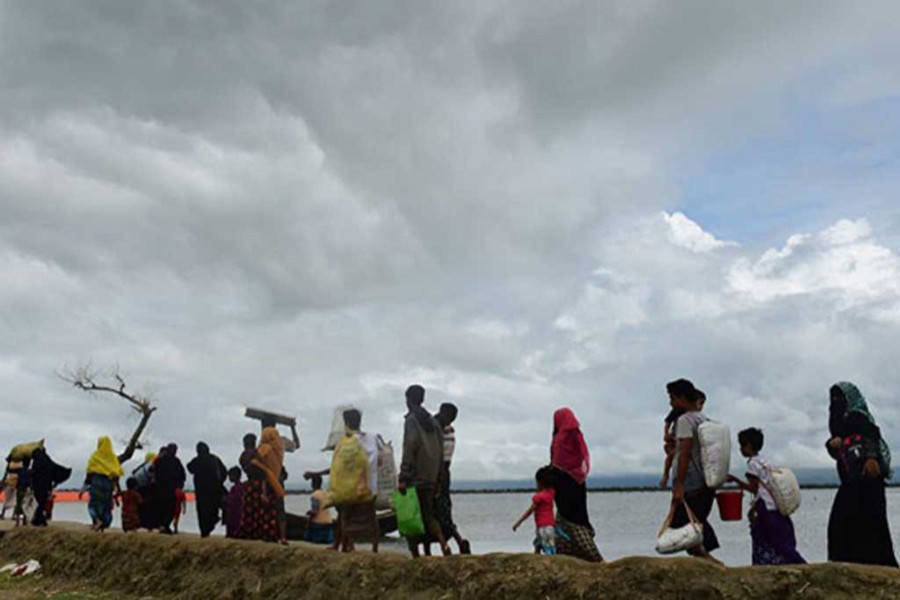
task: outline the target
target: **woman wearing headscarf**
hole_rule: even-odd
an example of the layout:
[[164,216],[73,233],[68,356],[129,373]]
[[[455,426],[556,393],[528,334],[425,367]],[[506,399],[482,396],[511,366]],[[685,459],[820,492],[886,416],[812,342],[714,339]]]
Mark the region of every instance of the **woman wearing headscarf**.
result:
[[186,479],[185,469],[177,455],[178,446],[171,442],[157,458],[154,467],[156,482],[156,495],[155,508],[157,512],[157,522],[163,533],[169,534],[173,533],[171,526],[177,507],[176,490],[183,490]]
[[103,436],[98,439],[97,448],[91,456],[86,469],[87,473],[83,488],[79,494],[79,498],[83,496],[85,491],[89,491],[89,501],[88,508],[92,523],[92,528],[97,531],[103,531],[111,525],[113,504],[115,495],[118,491],[118,481],[124,472],[113,449],[111,439],[107,436]]
[[194,488],[196,495],[196,506],[201,537],[208,537],[214,529],[219,520],[224,498],[226,493],[224,483],[227,476],[227,469],[218,456],[211,453],[207,443],[199,442],[196,447],[197,456],[188,463],[187,469],[193,476]]
[[32,487],[36,502],[36,509],[31,523],[36,526],[47,526],[46,506],[54,487],[68,480],[71,475],[71,469],[59,465],[51,459],[44,448],[37,448],[32,455]]
[[145,461],[133,471],[132,475],[137,483],[137,491],[141,498],[138,510],[141,528],[151,530],[159,528],[157,511],[155,505],[156,494],[155,463],[158,453],[150,451],[145,454]]
[[830,561],[881,565],[897,567],[887,516],[885,492],[885,480],[891,476],[891,454],[859,389],[853,383],[841,382],[831,387],[830,394],[829,429],[832,437],[826,444],[828,452],[836,461],[841,483],[834,500],[828,526],[828,557]]
[[594,562],[602,562],[603,559],[594,541],[595,531],[588,516],[586,480],[590,470],[590,455],[578,421],[571,409],[563,408],[555,411],[553,437],[551,447],[551,463],[554,468],[557,514],[557,527],[561,532],[557,539],[557,550],[559,554],[565,554]]
[[[242,534],[245,539],[286,542],[286,520],[284,508],[284,489],[282,483],[283,462],[284,452],[280,436],[274,427],[265,427],[262,432],[259,446],[254,453],[244,452],[249,460],[249,468],[245,467],[249,477],[244,493],[241,523]],[[242,463],[245,462],[242,454]]]

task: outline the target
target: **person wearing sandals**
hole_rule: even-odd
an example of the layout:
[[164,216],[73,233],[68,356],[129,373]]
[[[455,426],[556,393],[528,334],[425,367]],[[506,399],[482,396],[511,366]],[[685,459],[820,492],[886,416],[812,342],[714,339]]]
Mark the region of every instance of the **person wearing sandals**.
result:
[[703,542],[697,546],[688,550],[688,554],[718,564],[722,564],[710,554],[720,546],[715,532],[708,520],[715,498],[715,491],[706,486],[701,459],[701,449],[698,434],[700,425],[708,419],[700,411],[705,397],[689,380],[680,379],[666,384],[671,408],[685,412],[677,420],[675,430],[677,446],[675,454],[675,473],[672,486],[672,497],[673,515],[670,527],[679,528],[688,524],[691,520],[686,507],[689,507],[703,527]]

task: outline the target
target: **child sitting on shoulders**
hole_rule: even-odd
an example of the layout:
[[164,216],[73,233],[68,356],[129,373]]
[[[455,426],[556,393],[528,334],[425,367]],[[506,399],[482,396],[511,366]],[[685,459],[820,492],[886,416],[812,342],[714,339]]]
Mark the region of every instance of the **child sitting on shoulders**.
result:
[[141,527],[140,514],[140,507],[143,502],[143,498],[137,490],[137,479],[134,477],[129,477],[126,481],[126,491],[121,493],[122,519],[122,527],[125,532],[137,531]]
[[[675,433],[675,426],[680,416],[684,414],[683,410],[672,408],[664,420],[664,429],[663,436],[665,457],[663,475],[659,484],[660,488],[665,489],[668,485],[672,468],[674,461],[677,448],[677,441]],[[699,409],[701,412],[706,400],[706,396],[701,390],[697,390]]]
[[556,524],[554,514],[555,489],[553,487],[553,472],[551,467],[543,467],[536,472],[535,478],[538,492],[532,496],[532,503],[529,508],[513,526],[513,531],[517,531],[521,524],[533,514],[535,519],[536,535],[534,542],[535,554],[556,555]]
[[741,454],[747,458],[747,482],[729,474],[729,480],[754,495],[752,506],[749,515],[752,544],[752,565],[764,565],[805,564],[806,562],[796,549],[796,540],[792,520],[779,512],[774,498],[768,488],[771,481],[771,465],[759,453],[763,447],[764,437],[762,430],[751,428],[739,432],[738,437]]

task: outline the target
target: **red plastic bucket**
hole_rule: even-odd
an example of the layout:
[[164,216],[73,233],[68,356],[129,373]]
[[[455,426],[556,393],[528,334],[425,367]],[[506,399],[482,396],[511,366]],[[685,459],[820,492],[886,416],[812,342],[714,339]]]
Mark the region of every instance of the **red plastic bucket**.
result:
[[740,521],[742,517],[742,502],[743,492],[740,490],[721,490],[716,494],[716,499],[719,510],[720,517],[722,521]]

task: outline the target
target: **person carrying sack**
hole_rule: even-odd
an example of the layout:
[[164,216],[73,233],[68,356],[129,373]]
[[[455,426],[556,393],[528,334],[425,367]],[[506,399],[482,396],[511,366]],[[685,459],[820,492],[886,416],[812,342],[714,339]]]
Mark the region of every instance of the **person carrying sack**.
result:
[[656,550],[659,554],[673,554],[684,551],[689,551],[703,543],[703,525],[699,522],[688,504],[682,500],[682,507],[688,519],[688,523],[680,527],[672,527],[672,523],[676,510],[676,504],[672,505],[657,535]]
[[702,541],[685,550],[691,555],[721,565],[710,553],[720,547],[715,531],[707,520],[715,500],[715,491],[707,486],[701,456],[701,447],[699,437],[700,425],[708,419],[700,412],[703,395],[692,383],[684,378],[667,384],[671,408],[683,410],[684,414],[679,417],[675,427],[677,444],[675,476],[673,480],[671,505],[672,503],[670,527],[677,530],[697,521],[701,525]]

